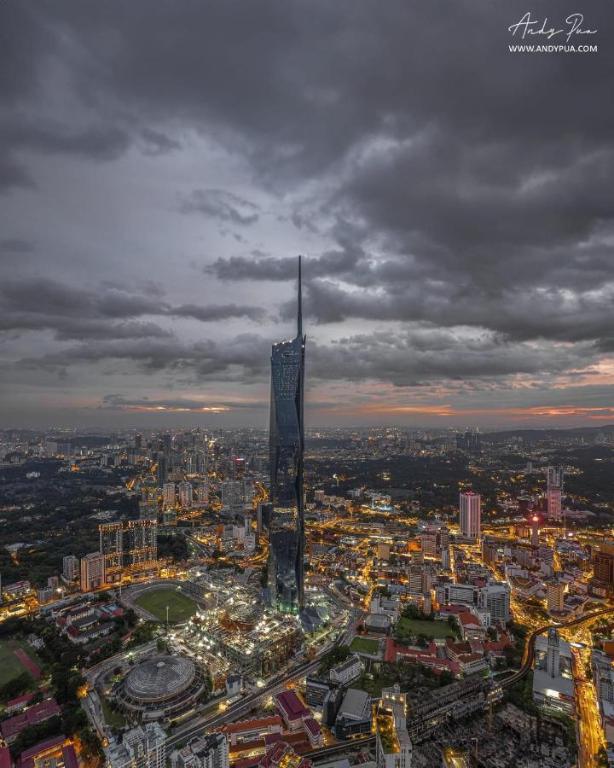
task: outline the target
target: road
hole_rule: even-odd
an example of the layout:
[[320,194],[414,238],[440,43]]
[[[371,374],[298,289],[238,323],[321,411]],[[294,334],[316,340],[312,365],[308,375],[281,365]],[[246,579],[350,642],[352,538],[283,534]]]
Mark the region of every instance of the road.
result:
[[586,665],[590,660],[590,650],[572,648],[572,654],[573,674],[575,683],[577,720],[578,746],[579,750],[578,757],[580,768],[595,768],[598,764],[596,757],[599,750],[605,743],[600,721],[596,691],[593,682],[586,677]]
[[186,741],[194,736],[201,735],[205,729],[210,730],[219,727],[225,723],[234,721],[246,714],[263,700],[280,692],[286,688],[287,684],[308,674],[319,666],[322,654],[317,657],[294,668],[280,679],[274,679],[266,686],[256,692],[246,696],[234,704],[229,706],[225,711],[208,715],[192,720],[183,727],[179,727],[167,741],[168,747],[172,747],[178,743]]
[[536,638],[551,628],[564,629],[578,626],[602,616],[614,613],[614,607],[609,607],[577,618],[565,623],[556,622],[545,624],[533,630],[526,638],[522,662],[520,669],[507,678],[498,680],[502,687],[508,687],[524,677],[532,667],[534,659],[534,647]]
[[[587,656],[572,648],[573,674],[576,692],[576,702],[579,768],[597,768],[596,756],[599,749],[604,743],[594,685],[586,676],[586,664],[591,654]],[[564,623],[556,622],[539,627],[531,632],[526,639],[521,668],[510,677],[499,681],[503,688],[508,687],[524,677],[533,666],[535,638],[552,627],[564,630],[581,626],[605,615],[614,613],[614,607],[608,607]]]

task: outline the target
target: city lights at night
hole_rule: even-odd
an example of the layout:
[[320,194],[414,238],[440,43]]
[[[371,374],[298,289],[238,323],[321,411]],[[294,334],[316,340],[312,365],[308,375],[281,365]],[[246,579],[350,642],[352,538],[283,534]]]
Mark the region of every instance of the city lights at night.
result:
[[614,768],[614,102],[611,97],[614,23],[611,0],[538,0],[532,8],[514,0],[1,0],[0,10],[0,768]]

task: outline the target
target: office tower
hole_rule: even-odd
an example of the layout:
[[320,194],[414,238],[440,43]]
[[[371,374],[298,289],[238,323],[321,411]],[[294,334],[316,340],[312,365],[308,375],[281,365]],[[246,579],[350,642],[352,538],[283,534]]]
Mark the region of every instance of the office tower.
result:
[[180,506],[185,509],[191,508],[193,501],[193,488],[191,482],[181,482],[178,486],[178,492],[179,496]]
[[559,581],[554,579],[547,583],[547,608],[549,612],[556,611],[562,611],[564,608],[564,604],[565,584]]
[[481,521],[481,496],[471,491],[460,493],[459,508],[459,520],[461,535],[467,538],[476,539],[480,539]]
[[138,433],[135,435],[134,442],[134,446],[137,451],[140,451],[142,447],[142,435]]
[[510,588],[508,584],[504,582],[491,582],[485,587],[481,588],[478,597],[478,606],[486,610],[490,613],[492,623],[499,622],[506,624],[510,619]]
[[166,768],[166,733],[156,721],[135,728],[124,733],[120,743],[114,743],[106,749],[107,759],[107,767],[112,768]]
[[271,357],[271,387],[269,449],[270,473],[270,495],[274,510],[270,535],[268,588],[271,604],[279,610],[286,612],[299,612],[304,606],[304,504],[303,481],[304,427],[304,384],[305,338],[302,328],[302,306],[301,261],[299,256],[298,276],[297,334],[294,339],[274,344]]
[[63,557],[63,564],[62,575],[65,582],[73,582],[77,580],[79,576],[79,559],[73,555],[68,555]]
[[89,592],[102,586],[105,582],[104,555],[99,552],[95,552],[86,555],[80,559],[80,587],[83,592]]
[[157,469],[156,473],[157,479],[157,484],[159,488],[162,488],[167,481],[168,477],[168,469],[169,463],[166,455],[162,452],[158,452],[156,460],[157,464]]
[[536,514],[531,519],[531,545],[534,547],[539,547],[539,518]]
[[604,588],[609,591],[614,591],[614,544],[603,544],[599,549],[594,552],[593,559],[593,566],[594,572],[593,581]]
[[558,521],[562,520],[562,498],[564,471],[562,467],[547,467],[547,509],[548,517],[553,520]]
[[246,502],[245,485],[244,480],[228,480],[221,483],[221,491],[222,511],[227,514],[233,515],[242,512]]
[[168,456],[172,450],[172,435],[169,433],[167,433],[162,436],[162,445],[164,453]]
[[169,507],[174,507],[176,502],[176,486],[174,482],[168,482],[163,485],[163,502],[164,506]]

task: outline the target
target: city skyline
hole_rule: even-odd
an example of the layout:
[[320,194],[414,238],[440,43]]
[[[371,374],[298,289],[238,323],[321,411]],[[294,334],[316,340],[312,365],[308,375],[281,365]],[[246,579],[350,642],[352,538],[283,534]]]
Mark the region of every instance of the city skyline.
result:
[[[96,425],[267,425],[268,347],[289,329],[293,311],[284,297],[294,278],[294,255],[304,253],[305,307],[312,325],[306,406],[311,424],[437,426],[573,426],[614,423],[614,379],[611,185],[614,165],[614,109],[596,95],[608,88],[608,45],[593,56],[510,56],[508,27],[527,10],[518,0],[506,3],[453,4],[445,15],[425,2],[364,3],[355,15],[345,2],[312,6],[263,2],[248,11],[236,4],[192,5],[179,15],[163,4],[143,27],[144,4],[107,2],[89,16],[74,1],[58,4],[2,3],[0,22],[10,33],[2,49],[4,105],[0,167],[0,389],[3,426]],[[586,18],[604,40],[612,30],[611,4],[594,1]],[[560,15],[560,4],[543,2],[548,17]]]

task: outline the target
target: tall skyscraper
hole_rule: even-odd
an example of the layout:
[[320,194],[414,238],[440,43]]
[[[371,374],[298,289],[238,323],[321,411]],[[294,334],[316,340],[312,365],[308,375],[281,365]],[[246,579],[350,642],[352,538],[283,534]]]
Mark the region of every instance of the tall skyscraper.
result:
[[459,520],[461,535],[468,538],[476,539],[480,539],[481,523],[481,496],[471,491],[460,493],[459,506]]
[[552,466],[547,468],[547,509],[548,517],[556,522],[562,520],[562,500],[564,472],[563,467]]
[[82,591],[87,592],[100,587],[105,583],[105,558],[103,554],[98,552],[87,554],[81,558],[80,565],[80,585]]
[[301,260],[299,256],[298,276],[297,335],[291,340],[277,343],[272,346],[269,452],[270,470],[270,492],[273,511],[270,534],[268,585],[271,604],[280,611],[298,613],[304,606],[304,513],[303,480],[304,430],[304,385],[305,337],[302,330],[302,303]]

